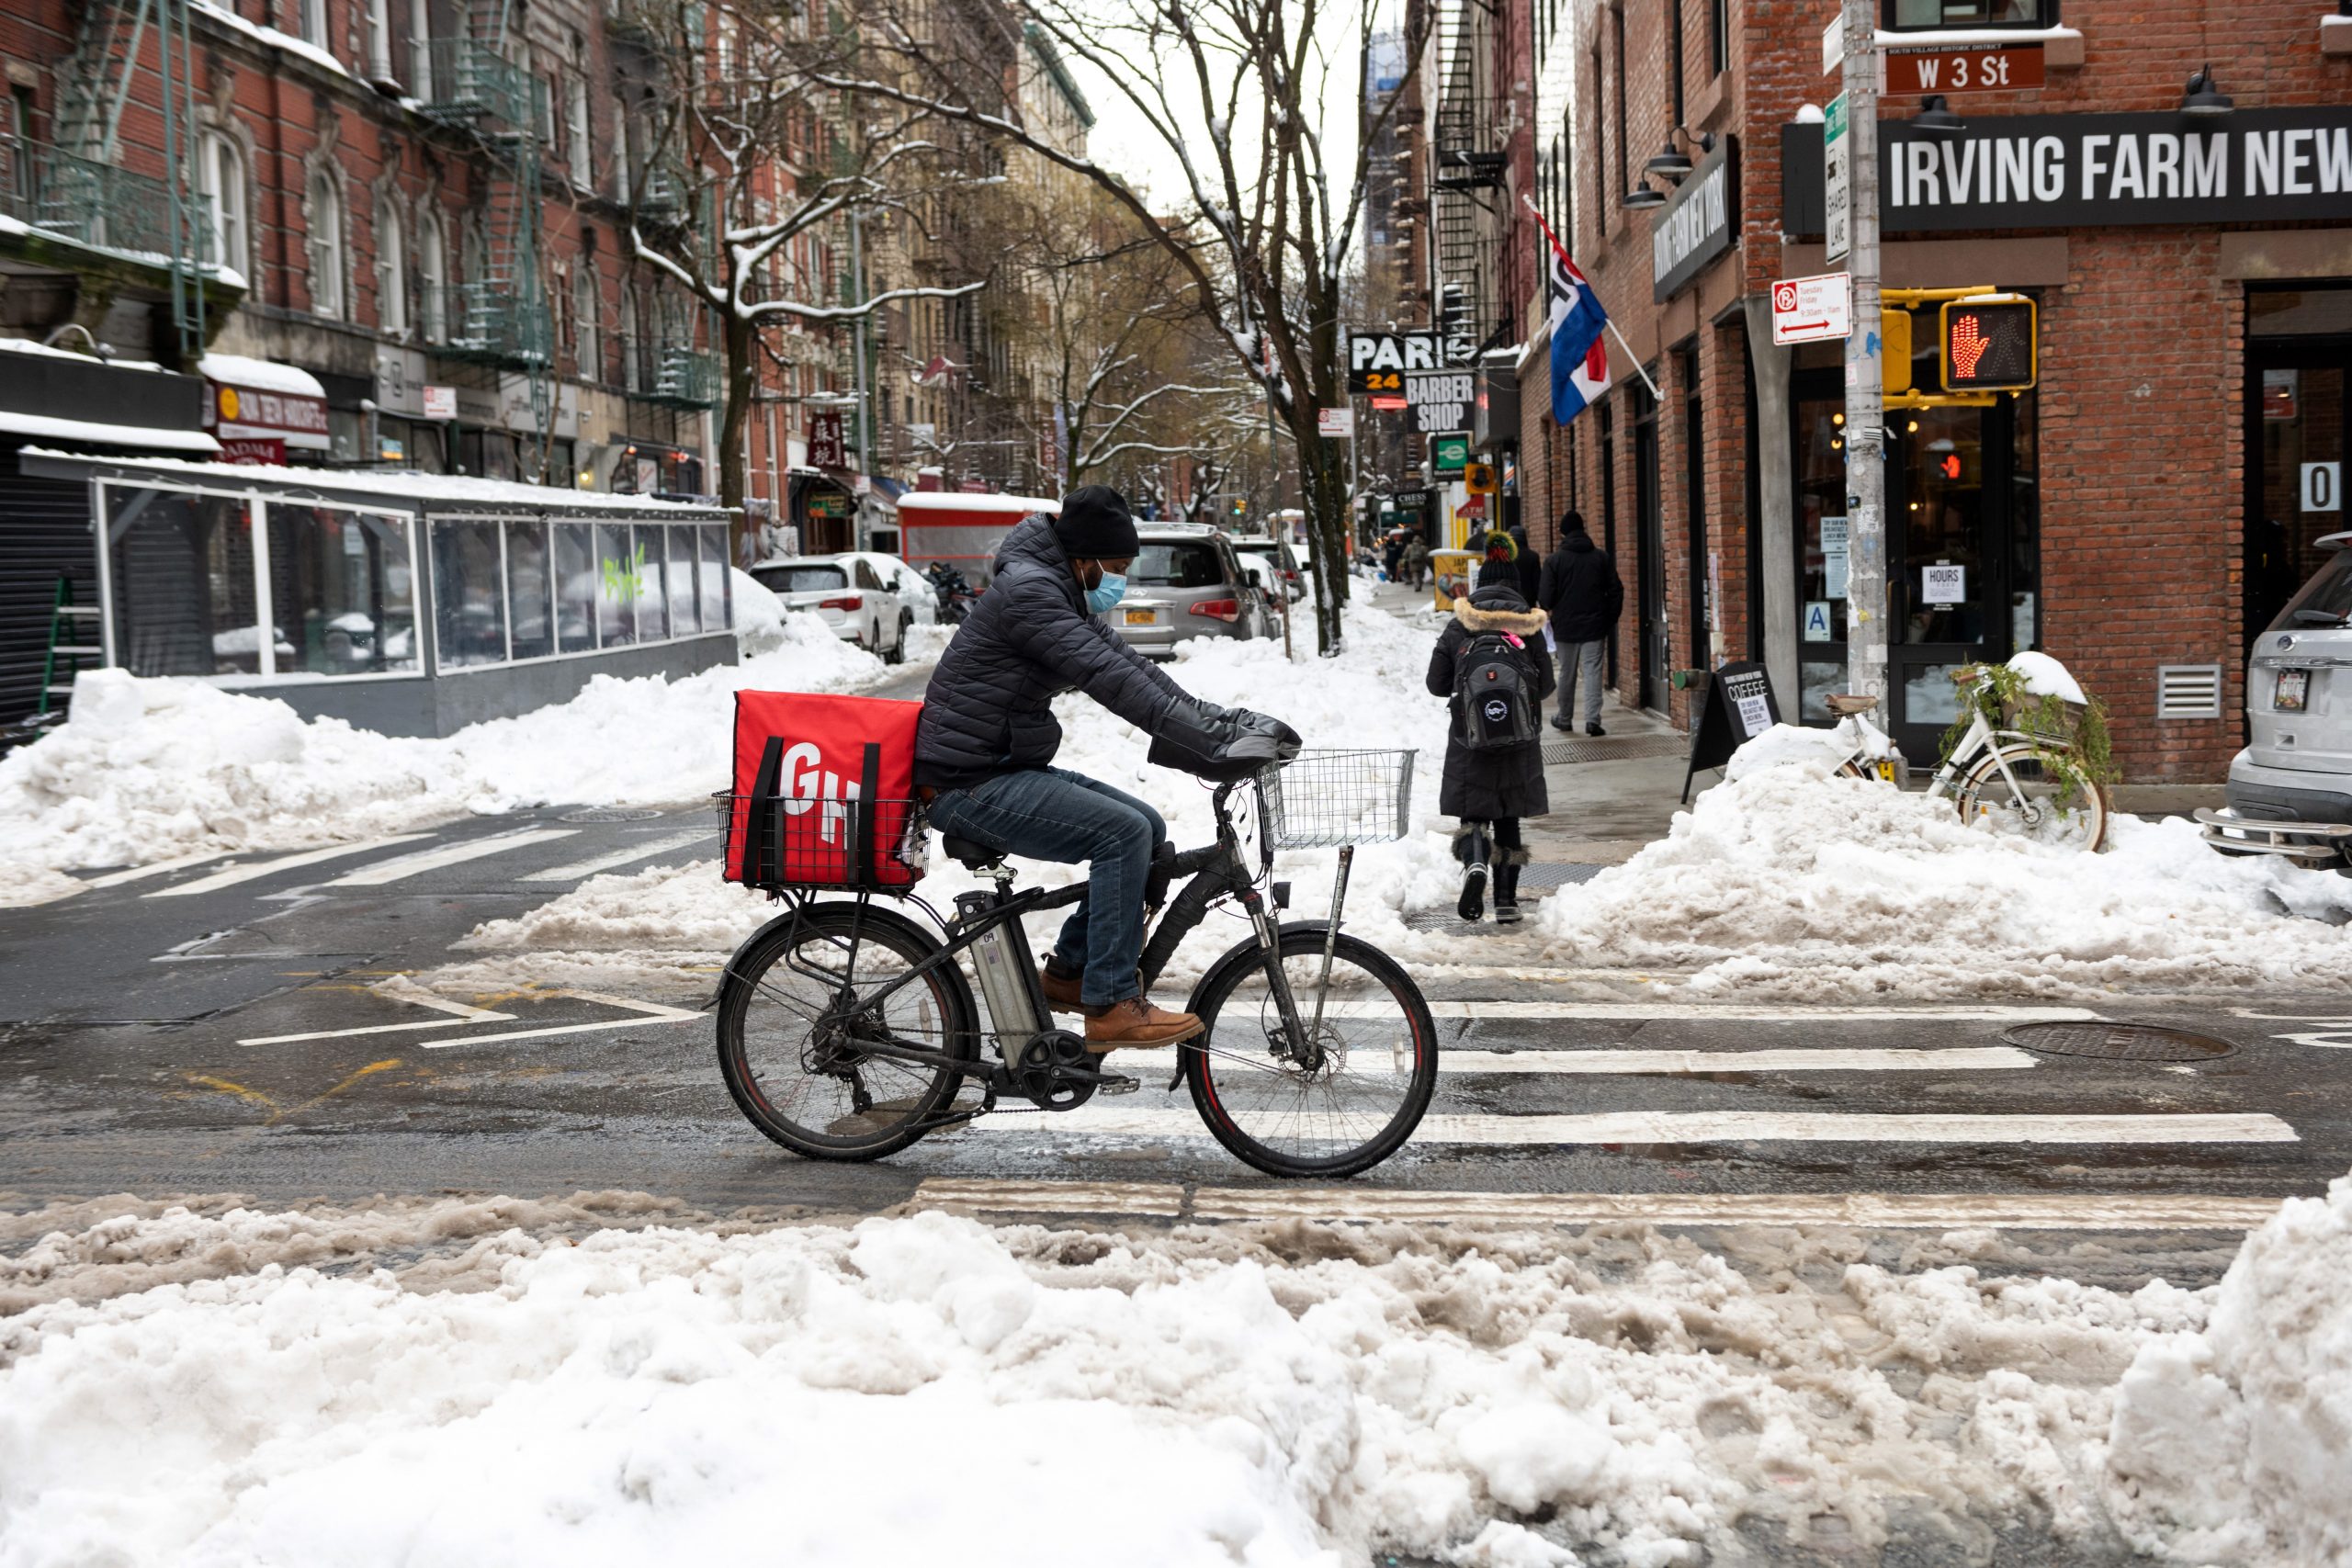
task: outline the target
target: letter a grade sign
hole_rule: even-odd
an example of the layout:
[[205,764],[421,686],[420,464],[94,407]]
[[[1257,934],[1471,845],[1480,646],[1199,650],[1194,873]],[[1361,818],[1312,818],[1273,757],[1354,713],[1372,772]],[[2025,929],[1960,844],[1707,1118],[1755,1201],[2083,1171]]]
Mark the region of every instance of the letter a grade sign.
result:
[[1351,395],[1397,394],[1404,392],[1406,374],[1436,371],[1444,365],[1439,336],[1434,332],[1350,333],[1349,337],[1348,389]]

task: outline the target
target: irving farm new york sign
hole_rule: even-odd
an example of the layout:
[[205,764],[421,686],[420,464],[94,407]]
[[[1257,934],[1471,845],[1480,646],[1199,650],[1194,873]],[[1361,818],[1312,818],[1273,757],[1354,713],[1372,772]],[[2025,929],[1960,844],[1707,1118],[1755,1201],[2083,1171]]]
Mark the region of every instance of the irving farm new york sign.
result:
[[[1903,119],[1882,119],[1882,221],[1890,232],[2352,219],[2352,107],[2239,109],[2215,129],[2195,128],[2176,113],[1975,117],[1950,139],[1920,136]],[[1821,233],[1823,222],[1819,126],[1790,125],[1783,133],[1783,228],[1790,233]]]

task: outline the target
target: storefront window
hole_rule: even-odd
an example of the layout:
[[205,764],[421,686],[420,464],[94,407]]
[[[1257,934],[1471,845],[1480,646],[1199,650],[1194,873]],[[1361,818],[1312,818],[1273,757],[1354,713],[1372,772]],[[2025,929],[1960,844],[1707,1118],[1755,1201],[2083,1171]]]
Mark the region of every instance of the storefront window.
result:
[[639,568],[632,552],[628,524],[598,524],[595,530],[598,559],[598,615],[601,646],[607,649],[636,642],[635,605],[639,593]]
[[118,659],[124,667],[140,676],[256,673],[260,667],[251,521],[246,502],[232,498],[108,485],[104,488],[111,596]]
[[537,520],[511,520],[506,523],[506,563],[512,659],[519,660],[547,657],[555,652],[546,524]]
[[413,671],[420,668],[408,519],[307,503],[273,502],[267,505],[272,616],[276,626],[275,672],[335,675]]
[[637,558],[639,561],[638,635],[639,641],[658,641],[667,638],[667,604],[664,583],[666,527],[641,525],[634,529]]
[[445,669],[501,662],[507,658],[505,597],[501,558],[500,525],[493,521],[435,523],[432,527],[434,583],[438,664]]
[[2012,400],[2014,431],[2010,483],[2010,556],[2008,586],[2011,653],[2040,648],[2038,400],[2030,396]]
[[1955,28],[2041,28],[2054,26],[2058,20],[2058,0],[1884,0],[1883,15],[1888,27],[1900,31]]
[[596,648],[596,609],[599,581],[593,525],[564,522],[554,526],[554,546],[557,629],[560,652],[569,653],[587,651]]
[[1846,637],[1849,540],[1845,502],[1845,447],[1843,398],[1833,378],[1814,396],[1800,396],[1797,405],[1795,529],[1797,545],[1801,722],[1826,724],[1833,720],[1824,699],[1847,685]]
[[726,525],[716,524],[700,525],[699,585],[702,626],[707,632],[723,629],[729,625],[728,605],[729,587]]

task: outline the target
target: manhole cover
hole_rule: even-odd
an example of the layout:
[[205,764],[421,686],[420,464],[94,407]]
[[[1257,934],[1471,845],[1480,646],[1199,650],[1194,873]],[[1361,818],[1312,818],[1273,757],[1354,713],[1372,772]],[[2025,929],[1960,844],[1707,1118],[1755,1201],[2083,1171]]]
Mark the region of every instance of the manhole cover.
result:
[[580,810],[560,815],[559,820],[570,823],[601,823],[641,821],[660,818],[662,814],[660,810],[650,808],[604,807]]
[[2151,1062],[2186,1062],[2216,1059],[2233,1054],[2237,1046],[2223,1039],[2171,1027],[2139,1023],[2092,1021],[2052,1021],[2019,1024],[2004,1031],[2001,1038],[2009,1044],[2041,1053],[2124,1061]]
[[1648,760],[1682,755],[1690,742],[1683,736],[1641,736],[1592,738],[1553,735],[1543,741],[1543,760],[1548,763]]

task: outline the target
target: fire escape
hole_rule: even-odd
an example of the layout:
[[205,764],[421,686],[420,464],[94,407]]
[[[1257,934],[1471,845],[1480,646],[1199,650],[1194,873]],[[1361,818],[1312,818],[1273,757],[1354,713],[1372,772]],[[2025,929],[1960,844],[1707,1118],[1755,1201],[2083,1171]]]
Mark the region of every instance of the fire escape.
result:
[[[122,254],[168,275],[170,315],[182,361],[191,365],[201,355],[208,331],[206,288],[212,233],[209,202],[194,189],[194,92],[187,0],[92,0],[85,14],[75,49],[61,73],[61,96],[51,123],[55,142],[46,145],[0,132],[0,212],[35,231]],[[161,176],[127,168],[119,137],[122,121],[151,34],[159,85]],[[153,161],[142,148],[137,160]]]
[[549,109],[544,84],[515,58],[523,50],[518,28],[511,27],[507,0],[472,0],[462,36],[431,43],[431,78],[423,110],[437,121],[469,132],[486,179],[481,200],[481,262],[476,276],[448,287],[441,315],[449,324],[448,355],[524,373],[529,379],[530,402],[540,429],[547,430],[552,405],[553,323],[540,258],[541,139]]
[[1449,363],[1468,364],[1505,329],[1498,299],[1496,228],[1507,193],[1509,158],[1495,125],[1492,61],[1494,14],[1482,0],[1445,0],[1440,20],[1442,80],[1435,119],[1430,176],[1435,263],[1432,293],[1436,320]]

